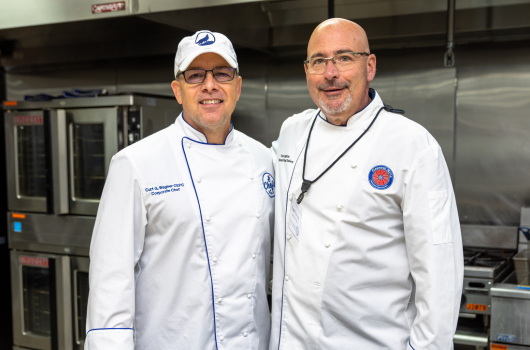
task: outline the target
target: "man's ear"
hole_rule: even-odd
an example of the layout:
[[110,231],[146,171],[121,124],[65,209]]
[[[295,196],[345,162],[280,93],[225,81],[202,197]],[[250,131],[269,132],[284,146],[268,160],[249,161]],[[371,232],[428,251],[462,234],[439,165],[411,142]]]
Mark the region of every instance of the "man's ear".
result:
[[373,54],[372,54],[368,57],[367,64],[367,81],[370,82],[375,78],[376,70],[376,56]]
[[182,104],[182,99],[181,86],[179,81],[178,80],[174,80],[171,84],[171,87],[177,100],[179,104]]
[[237,96],[236,101],[239,101],[239,98],[241,93],[242,81],[242,77],[240,76],[238,76],[237,83]]

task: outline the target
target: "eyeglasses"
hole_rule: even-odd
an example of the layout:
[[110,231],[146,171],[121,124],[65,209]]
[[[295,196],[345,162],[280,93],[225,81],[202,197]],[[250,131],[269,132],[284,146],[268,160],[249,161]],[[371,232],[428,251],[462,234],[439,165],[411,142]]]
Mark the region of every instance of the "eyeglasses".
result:
[[362,52],[346,52],[327,58],[317,57],[306,60],[304,62],[309,73],[312,74],[323,74],[326,70],[327,64],[330,59],[339,71],[346,71],[353,68],[356,62],[360,57],[365,56],[370,56],[370,53]]
[[203,82],[206,78],[207,72],[211,72],[216,81],[221,82],[227,82],[233,80],[235,76],[236,69],[231,67],[222,67],[210,70],[198,69],[188,70],[178,73],[176,77],[177,78],[182,75],[187,83],[192,84],[198,84]]

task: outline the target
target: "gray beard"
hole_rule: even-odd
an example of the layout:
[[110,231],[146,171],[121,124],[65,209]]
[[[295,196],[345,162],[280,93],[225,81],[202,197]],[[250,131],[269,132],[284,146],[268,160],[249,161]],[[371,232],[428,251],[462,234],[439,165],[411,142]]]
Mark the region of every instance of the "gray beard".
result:
[[323,111],[326,116],[331,116],[341,114],[347,110],[350,106],[352,102],[353,99],[351,94],[348,94],[347,98],[345,99],[343,103],[335,107],[329,106],[319,95],[318,100],[320,109]]

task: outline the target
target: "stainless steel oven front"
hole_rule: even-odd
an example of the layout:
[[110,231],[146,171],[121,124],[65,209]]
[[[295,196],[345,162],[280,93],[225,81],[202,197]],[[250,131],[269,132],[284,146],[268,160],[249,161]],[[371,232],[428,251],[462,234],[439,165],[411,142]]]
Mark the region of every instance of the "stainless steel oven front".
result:
[[13,335],[14,345],[20,347],[43,350],[49,350],[53,349],[68,350],[72,349],[73,342],[72,337],[72,323],[70,258],[65,256],[15,251],[11,251],[11,264],[13,323]]
[[99,202],[112,156],[121,149],[171,124],[180,112],[177,101],[160,98],[148,98],[131,95],[65,100],[45,102],[18,102],[16,106],[5,107],[5,130],[8,191],[8,207],[11,211],[62,214],[96,215]]

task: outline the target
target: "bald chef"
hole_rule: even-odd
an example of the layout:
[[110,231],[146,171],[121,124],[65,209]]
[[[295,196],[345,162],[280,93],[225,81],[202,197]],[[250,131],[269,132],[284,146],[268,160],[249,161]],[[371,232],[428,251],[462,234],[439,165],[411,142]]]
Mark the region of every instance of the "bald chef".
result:
[[273,146],[277,185],[272,322],[270,349],[295,350],[332,349],[375,350],[452,350],[460,302],[463,277],[463,260],[460,228],[450,176],[441,150],[435,139],[421,126],[400,115],[401,111],[385,105],[376,91],[368,87],[376,72],[376,58],[370,51],[364,30],[355,23],[340,19],[324,21],[315,29],[309,41],[305,69],[309,92],[319,110],[307,110],[288,119],[283,124],[278,141]]
[[91,243],[90,290],[85,350],[207,350],[268,349],[270,320],[266,292],[269,266],[274,197],[273,165],[269,150],[256,141],[233,129],[231,115],[240,96],[242,79],[239,75],[236,54],[230,41],[223,34],[201,31],[180,41],[175,61],[175,81],[171,82],[174,93],[183,110],[173,125],[126,148],[114,156],[101,200]]

